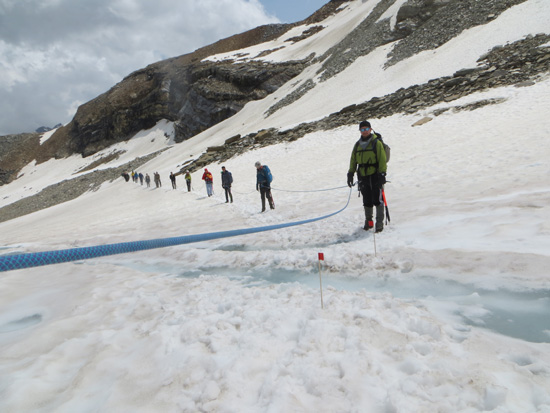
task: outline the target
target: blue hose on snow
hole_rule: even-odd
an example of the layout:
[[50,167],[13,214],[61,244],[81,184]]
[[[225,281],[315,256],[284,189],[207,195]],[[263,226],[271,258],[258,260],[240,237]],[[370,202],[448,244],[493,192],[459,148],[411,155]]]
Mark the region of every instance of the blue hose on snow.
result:
[[351,188],[346,205],[338,211],[319,217],[300,221],[266,226],[185,236],[139,241],[110,244],[95,246],[74,248],[61,250],[7,255],[0,256],[0,272],[55,264],[101,257],[105,256],[173,246],[231,237],[268,231],[291,227],[310,223],[329,218],[345,210],[349,204],[351,193]]

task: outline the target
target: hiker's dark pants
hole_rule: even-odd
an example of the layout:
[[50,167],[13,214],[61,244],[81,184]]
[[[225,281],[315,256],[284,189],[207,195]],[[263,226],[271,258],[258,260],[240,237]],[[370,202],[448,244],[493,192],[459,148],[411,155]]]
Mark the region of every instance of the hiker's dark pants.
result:
[[229,187],[224,187],[225,193],[226,202],[229,202],[229,199],[232,203],[233,201],[233,196],[232,198],[231,188]]
[[265,210],[265,201],[266,197],[267,197],[271,210],[272,208],[273,210],[274,206],[270,187],[262,186],[260,188],[261,199],[262,201],[262,210]]
[[361,179],[359,182],[361,194],[362,194],[363,202],[364,207],[369,207],[378,206],[382,204],[382,195],[381,188],[377,185],[376,180],[373,175],[371,175]]

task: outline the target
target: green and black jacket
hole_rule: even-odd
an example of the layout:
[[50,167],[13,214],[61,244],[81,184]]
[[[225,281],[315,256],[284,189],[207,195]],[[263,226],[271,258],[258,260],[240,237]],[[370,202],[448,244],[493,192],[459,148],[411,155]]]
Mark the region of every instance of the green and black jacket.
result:
[[371,134],[366,141],[362,138],[358,140],[354,147],[351,155],[349,173],[353,173],[357,172],[359,179],[378,173],[386,173],[387,167],[386,153],[382,142],[376,133],[371,133]]

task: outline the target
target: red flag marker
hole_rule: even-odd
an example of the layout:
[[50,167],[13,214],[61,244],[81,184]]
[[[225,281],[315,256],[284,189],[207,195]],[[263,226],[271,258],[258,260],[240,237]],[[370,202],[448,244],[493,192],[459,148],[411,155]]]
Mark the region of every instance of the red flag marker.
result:
[[323,302],[322,285],[321,266],[321,261],[324,261],[324,253],[320,252],[318,254],[318,262],[319,274],[320,284],[321,302],[321,307],[323,310],[324,306]]

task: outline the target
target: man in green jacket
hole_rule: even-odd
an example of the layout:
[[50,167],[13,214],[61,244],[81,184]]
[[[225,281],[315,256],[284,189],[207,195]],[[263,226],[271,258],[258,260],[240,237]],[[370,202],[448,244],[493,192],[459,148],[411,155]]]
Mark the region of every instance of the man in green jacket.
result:
[[362,121],[359,126],[361,137],[354,146],[351,156],[349,170],[347,176],[347,183],[349,187],[353,186],[354,174],[357,173],[359,188],[362,194],[365,213],[365,222],[364,229],[368,230],[374,227],[373,216],[373,210],[376,205],[376,232],[381,232],[384,226],[383,222],[384,216],[384,206],[382,196],[382,188],[386,181],[387,160],[384,146],[379,136],[372,130],[371,125],[368,121]]

